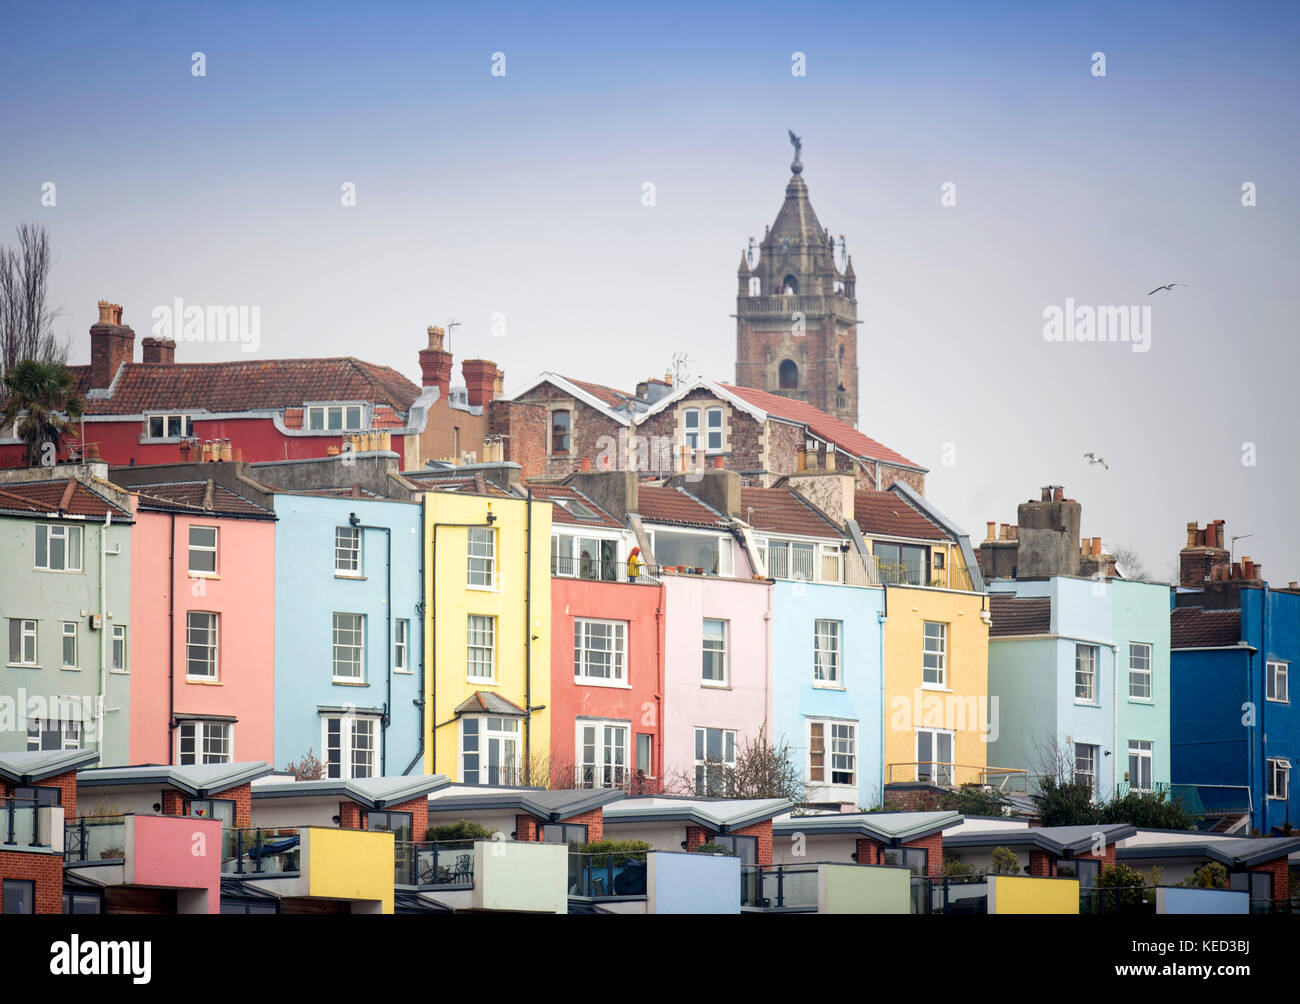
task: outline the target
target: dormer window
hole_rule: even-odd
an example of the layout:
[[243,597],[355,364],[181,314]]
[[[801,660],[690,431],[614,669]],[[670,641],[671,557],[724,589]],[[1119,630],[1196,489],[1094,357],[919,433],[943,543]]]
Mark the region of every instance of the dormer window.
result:
[[710,451],[721,451],[723,447],[723,423],[724,417],[722,408],[711,408],[706,411],[706,425],[707,429],[706,448]]
[[700,430],[700,413],[698,409],[691,408],[683,411],[683,424],[685,445],[692,450],[698,449]]
[[306,427],[309,431],[328,432],[357,431],[363,429],[364,406],[357,404],[355,405],[315,405],[306,408]]

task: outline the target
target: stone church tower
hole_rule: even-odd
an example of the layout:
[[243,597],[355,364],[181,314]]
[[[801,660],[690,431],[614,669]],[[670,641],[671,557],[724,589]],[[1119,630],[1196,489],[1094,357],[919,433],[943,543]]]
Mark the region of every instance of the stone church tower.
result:
[[852,259],[844,258],[843,272],[836,264],[837,253],[844,250],[821,225],[811,205],[800,159],[798,138],[791,134],[796,153],[782,208],[758,245],[752,239],[738,270],[736,384],[807,402],[856,428],[858,416],[857,307]]

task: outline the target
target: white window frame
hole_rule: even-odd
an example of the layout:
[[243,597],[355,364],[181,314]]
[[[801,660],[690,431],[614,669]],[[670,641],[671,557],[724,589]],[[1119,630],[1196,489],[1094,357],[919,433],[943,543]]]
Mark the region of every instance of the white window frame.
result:
[[780,537],[768,537],[763,545],[764,560],[770,578],[794,581],[818,581],[819,550],[817,544],[809,541]]
[[[62,669],[76,669],[80,668],[79,657],[79,627],[78,622],[71,622],[65,621],[60,623],[60,637],[61,641],[60,650],[60,664]],[[71,640],[71,662],[68,658],[68,644]]]
[[[1075,742],[1073,753],[1074,765],[1072,775],[1073,783],[1080,783],[1081,779],[1087,779],[1094,799],[1098,793],[1098,776],[1100,747],[1096,744]],[[1080,770],[1081,757],[1080,753],[1083,749],[1091,752],[1086,762],[1090,764],[1090,770]]]
[[[949,626],[946,622],[924,621],[922,635],[923,646],[922,659],[922,689],[948,690],[947,657],[947,639]],[[937,648],[932,645],[936,638],[928,630],[933,627],[939,628]],[[929,674],[937,674],[938,680],[928,679]]]
[[[694,727],[694,777],[695,793],[697,797],[706,796],[709,768],[720,769],[735,768],[736,762],[737,735],[735,729],[708,727]],[[708,731],[720,731],[720,744],[723,752],[720,760],[712,761],[708,759]],[[725,755],[729,744],[731,751],[730,759]],[[699,752],[702,748],[705,753],[702,760]]]
[[[233,722],[217,722],[200,719],[189,719],[179,721],[177,732],[177,763],[181,765],[198,765],[214,763],[234,763],[234,749]],[[184,752],[188,731],[188,740],[194,747],[189,753]],[[224,746],[224,753],[215,753],[210,747]]]
[[[186,611],[186,639],[185,672],[187,681],[215,682],[220,680],[220,614],[212,611]],[[209,649],[212,655],[205,662],[211,666],[211,672],[199,674],[191,673],[190,647]],[[193,641],[195,627],[191,622],[191,618],[196,616],[210,618],[210,628],[203,628],[204,634],[210,636],[211,641]]]
[[[1129,642],[1129,700],[1148,702],[1154,700],[1152,663],[1153,647],[1150,643]],[[1144,683],[1145,693],[1134,693],[1135,687],[1139,683]],[[1141,665],[1144,657],[1146,665]]]
[[[730,622],[723,618],[702,618],[701,650],[702,656],[700,681],[702,686],[716,688],[727,688],[730,684],[729,654],[730,644]],[[704,675],[704,656],[711,654],[720,655],[722,678],[718,680],[709,678]],[[717,648],[709,648],[711,641],[707,635],[707,627],[709,623],[722,624],[721,646]]]
[[[321,715],[321,741],[323,774],[325,779],[338,779],[347,780],[377,776],[380,719],[378,715],[350,713],[323,713]],[[338,745],[331,745],[330,722],[338,722]],[[337,749],[337,761],[331,762],[331,756]],[[360,738],[366,738],[368,745],[359,743]],[[331,770],[335,765],[338,773],[332,775]],[[357,769],[363,762],[366,766],[365,770]]]
[[[1129,791],[1149,793],[1154,790],[1154,742],[1147,740],[1136,740],[1130,739],[1128,743],[1128,761]],[[1143,785],[1141,780],[1143,760],[1146,765],[1147,784]]]
[[843,648],[843,622],[839,620],[825,619],[814,619],[814,667],[813,678],[814,686],[829,688],[843,689],[844,683],[842,678]]
[[[627,720],[577,718],[575,722],[575,788],[622,788],[630,778],[632,770],[631,723]],[[588,747],[585,732],[592,729],[592,758],[589,763],[586,755]]]
[[[576,684],[600,686],[627,687],[627,642],[630,625],[627,621],[587,618],[574,618],[574,680]],[[609,629],[607,648],[591,647],[592,636],[600,629]],[[600,675],[591,672],[594,657],[607,656],[608,675]]]
[[410,620],[405,618],[399,618],[394,620],[394,672],[409,674],[413,672],[410,663]]
[[471,589],[495,590],[497,582],[496,563],[496,529],[489,527],[470,527],[467,532],[467,587]]
[[46,734],[57,731],[59,735],[59,743],[58,750],[81,750],[82,723],[74,719],[49,719],[29,718],[27,722],[27,739],[26,748],[29,752],[46,751],[42,744],[42,737]]
[[[365,407],[358,403],[326,403],[307,405],[304,410],[303,429],[307,432],[315,432],[326,434],[364,431],[366,427]],[[330,419],[336,413],[340,422],[337,427],[331,426]],[[349,420],[355,412],[356,424],[351,424]],[[320,424],[314,424],[314,418],[320,415]]]
[[[857,787],[859,779],[858,766],[858,722],[844,720],[815,718],[807,720],[805,734],[807,742],[806,775],[809,786]],[[836,773],[847,773],[852,776],[846,781],[834,780]],[[813,757],[819,754],[823,762],[819,765],[813,764]],[[820,750],[813,748],[820,739]],[[841,769],[836,768],[837,758],[841,763]],[[821,771],[821,778],[814,777],[817,771]],[[820,737],[813,735],[819,727]]]
[[113,673],[129,673],[129,654],[127,625],[113,624],[110,644],[110,668]]
[[[63,573],[83,573],[84,527],[77,525],[36,523],[34,535],[34,570]],[[57,539],[63,542],[63,565],[57,568],[50,560],[53,550],[52,543]],[[43,540],[45,547],[45,563],[41,565],[39,555]]]
[[[950,787],[954,786],[956,765],[955,731],[947,729],[917,728],[914,735],[914,753],[917,763],[917,780],[926,780],[933,783],[936,779]],[[930,760],[922,761],[920,748],[922,735],[930,736],[931,754]],[[947,738],[951,759],[945,760],[938,757],[941,737]]]
[[[725,448],[725,413],[723,408],[718,407],[705,408],[703,433],[707,452],[722,452]],[[716,426],[713,422],[716,416]]]
[[[184,438],[193,438],[193,415],[186,413],[147,413],[145,417],[145,438],[155,440],[178,440]],[[155,433],[152,425],[157,421],[162,423],[160,431]],[[173,425],[179,426],[173,431]]]
[[359,527],[343,526],[335,526],[335,558],[334,573],[336,577],[355,578],[364,578],[363,549],[363,535]]
[[[1074,703],[1096,706],[1098,702],[1098,690],[1097,681],[1100,652],[1099,646],[1085,643],[1076,643],[1075,660]],[[1091,653],[1090,665],[1085,668],[1081,657],[1084,652]],[[1086,697],[1080,694],[1081,687],[1086,690]]]
[[[220,566],[218,560],[220,533],[219,527],[193,524],[188,527],[187,534],[187,565],[188,575],[192,577],[215,577],[219,576]],[[200,554],[212,554],[212,570],[194,567],[194,558],[196,552]],[[196,531],[210,531],[212,535],[212,545],[194,543],[194,533]]]
[[1288,758],[1266,758],[1266,799],[1285,801],[1289,799],[1289,775],[1293,765]]
[[[693,452],[699,448],[700,438],[703,433],[703,428],[701,420],[701,413],[699,408],[687,408],[682,411],[683,444]],[[691,426],[689,418],[693,416],[695,425]]]
[[734,552],[732,548],[733,537],[699,528],[684,526],[665,527],[661,529],[649,529],[651,549],[661,567],[668,563],[657,547],[659,534],[667,534],[671,536],[688,536],[712,539],[715,543],[716,573],[705,568],[705,574],[723,578],[734,577]]
[[[514,786],[520,782],[522,771],[521,749],[522,745],[520,719],[513,716],[474,714],[462,716],[458,724],[458,766],[461,783]],[[491,746],[496,742],[499,762],[498,768],[506,771],[504,782],[499,774],[497,781],[493,783],[490,772]],[[475,737],[476,747],[473,751],[467,750],[465,724],[471,721],[476,723]],[[476,756],[477,765],[473,777],[468,771],[465,760],[468,755]],[[496,728],[491,727],[493,722],[499,723]],[[508,722],[512,729],[504,728]]]
[[[360,613],[345,611],[333,611],[332,616],[332,681],[336,684],[364,684],[366,680],[366,616]],[[340,653],[356,652],[356,659],[344,659],[342,665],[346,666],[355,664],[357,668],[356,674],[340,674]],[[355,618],[355,622],[348,624],[340,624],[340,618]],[[360,637],[355,641],[351,638],[352,633]]]
[[1289,663],[1279,660],[1268,660],[1266,664],[1266,699],[1271,702],[1289,704]]
[[[497,638],[496,625],[497,618],[491,615],[477,614],[468,614],[467,619],[467,629],[466,672],[468,682],[495,683],[495,651]],[[476,666],[483,665],[483,659],[474,657],[475,652],[487,652],[488,675],[475,672]],[[486,644],[484,644],[484,635],[486,631]],[[476,627],[479,631],[476,637]]]
[[[8,666],[37,666],[39,657],[38,638],[38,620],[29,618],[9,618],[10,645]],[[19,625],[17,634],[18,648],[18,660],[14,659],[14,623]],[[27,659],[27,648],[30,640],[31,659]]]

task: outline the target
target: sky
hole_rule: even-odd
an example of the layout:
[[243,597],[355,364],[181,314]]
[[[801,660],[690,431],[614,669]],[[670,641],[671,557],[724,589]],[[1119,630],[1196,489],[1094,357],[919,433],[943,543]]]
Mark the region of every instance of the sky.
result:
[[[57,257],[49,290],[74,362],[87,362],[97,299],[116,301],[141,339],[162,303],[258,306],[262,356],[350,355],[393,366],[417,382],[426,326],[459,320],[449,343],[456,360],[489,357],[504,368],[507,393],[546,369],[630,390],[686,352],[690,376],[734,379],[736,267],[747,241],[775,219],[789,176],[788,128],[803,136],[804,176],[821,223],[846,239],[858,277],[861,430],[929,469],[927,497],[980,541],[985,520],[1015,522],[1015,506],[1055,483],[1083,505],[1083,534],[1134,549],[1150,577],[1172,576],[1188,522],[1220,519],[1276,585],[1300,576],[1296,429],[1297,329],[1291,313],[1300,240],[1296,177],[1299,7],[1280,3],[872,3],[592,5],[226,4],[52,4],[11,9],[0,44],[0,243],[23,221],[45,224]],[[1149,351],[1117,343],[1047,341],[1045,311],[1074,305],[1151,307]],[[181,342],[178,362],[240,356],[236,345]]]

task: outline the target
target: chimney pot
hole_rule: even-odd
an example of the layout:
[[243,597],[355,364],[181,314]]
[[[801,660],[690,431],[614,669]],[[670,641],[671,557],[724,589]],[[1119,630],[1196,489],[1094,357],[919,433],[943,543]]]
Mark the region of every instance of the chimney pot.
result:
[[724,470],[724,458],[720,456],[713,458],[713,468],[716,470]]
[[1051,501],[1051,487],[1047,486],[1042,488],[1042,492],[1041,501],[1048,502],[1046,501]]
[[581,461],[580,469],[584,472],[589,472],[592,468],[592,462],[590,457],[584,457]]
[[1059,487],[1053,488],[1052,501],[1057,502],[1064,501],[1063,488]]
[[996,521],[986,521],[986,539],[991,540],[995,539]]
[[1092,539],[1091,543],[1092,547],[1091,552],[1093,556],[1100,556],[1102,553],[1102,538],[1097,537]]

